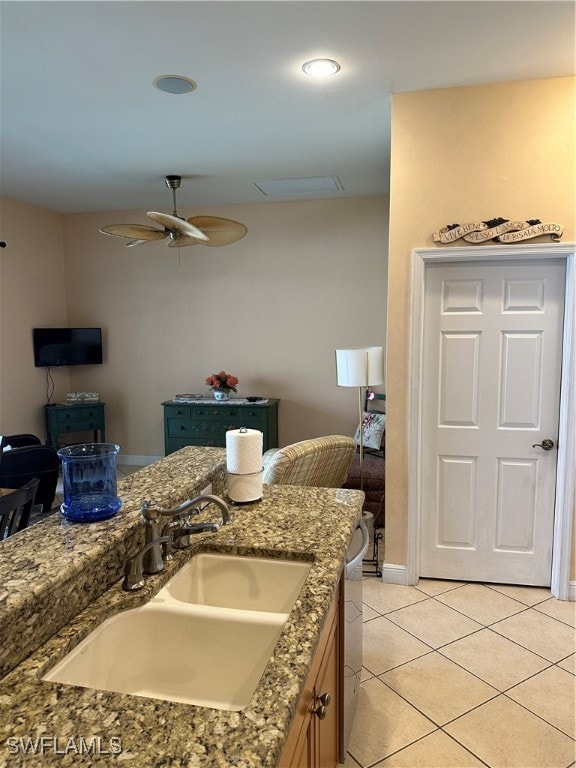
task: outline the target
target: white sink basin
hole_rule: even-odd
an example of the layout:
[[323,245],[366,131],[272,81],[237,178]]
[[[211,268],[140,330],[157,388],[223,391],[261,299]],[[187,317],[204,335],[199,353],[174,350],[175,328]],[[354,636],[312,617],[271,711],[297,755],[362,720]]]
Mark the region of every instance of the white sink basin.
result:
[[253,557],[201,553],[194,556],[148,604],[120,613],[105,621],[44,676],[44,680],[96,689],[234,711],[239,711],[247,706],[256,688],[311,567],[308,563]]
[[245,610],[289,613],[298,597],[311,567],[310,563],[255,557],[202,553],[192,557],[156,596],[160,600],[170,598],[187,603],[215,606]]
[[44,676],[43,680],[227,710],[238,711],[247,706],[276,644],[287,615],[222,610],[151,602],[144,606],[118,614],[104,622]]

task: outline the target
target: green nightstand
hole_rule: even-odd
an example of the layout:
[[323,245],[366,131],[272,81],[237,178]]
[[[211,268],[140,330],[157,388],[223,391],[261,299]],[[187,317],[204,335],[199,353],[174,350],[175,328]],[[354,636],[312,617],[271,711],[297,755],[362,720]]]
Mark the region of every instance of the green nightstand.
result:
[[105,426],[104,403],[81,404],[70,404],[44,405],[47,437],[47,443],[56,449],[59,447],[58,437],[62,435],[67,435],[78,432],[93,431],[93,442],[105,442]]

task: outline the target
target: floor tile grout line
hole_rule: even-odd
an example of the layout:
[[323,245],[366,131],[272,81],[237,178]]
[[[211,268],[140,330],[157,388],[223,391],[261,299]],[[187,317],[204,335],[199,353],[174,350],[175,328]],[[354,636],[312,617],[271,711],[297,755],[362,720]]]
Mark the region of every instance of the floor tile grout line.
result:
[[[467,714],[477,708],[495,699],[499,696],[503,694],[492,686],[488,686],[493,689],[494,694],[479,704],[473,705],[470,709],[465,711],[443,724],[436,723],[431,717],[424,712],[415,704],[394,688],[383,680],[382,680],[380,675],[376,675],[377,679],[381,682],[388,688],[399,696],[410,705],[439,728],[442,728],[457,719]],[[382,673],[383,675],[387,673]]]
[[[557,726],[550,722],[521,703],[506,695],[506,692],[501,692],[494,688],[496,694],[474,706],[442,724],[437,723],[427,714],[402,694],[386,683],[380,676],[376,676],[378,680],[407,703],[424,717],[433,723],[439,729],[443,730],[448,726],[465,716],[500,697],[504,697],[509,701],[519,706],[531,715],[568,738],[570,738],[576,745],[576,738],[567,733]],[[451,737],[458,743],[465,748],[455,737]],[[452,736],[448,732],[447,735]],[[478,756],[473,753],[476,758]]]
[[[466,638],[468,638],[485,630],[491,631],[499,637],[510,642],[525,651],[546,662],[547,666],[535,674],[542,672],[552,666],[557,666],[559,662],[569,658],[573,654],[570,654],[557,662],[552,661],[506,636],[492,630],[490,626],[482,627],[436,647],[431,646],[419,637],[403,627],[388,619],[394,625],[408,634],[415,639],[427,646],[430,650],[422,653],[408,660],[390,668],[381,673],[375,673],[367,667],[363,665],[366,670],[376,677],[389,671],[395,670],[429,654],[429,653],[437,651],[445,658],[460,667],[465,671],[474,676],[482,682],[488,685],[494,686],[489,683],[478,675],[469,670],[442,652],[442,650]],[[379,616],[368,620],[363,624],[367,624],[378,618],[387,618],[387,616]],[[571,674],[568,670],[562,670]],[[531,674],[529,677],[535,676]],[[519,685],[520,683],[514,684]]]
[[[538,608],[546,603],[541,603],[533,606],[533,610],[537,611],[541,615],[547,616],[548,618],[552,618],[564,625],[568,627],[576,632],[576,627],[562,619],[553,616]],[[561,601],[564,602],[566,601]]]
[[[519,598],[514,598],[501,591],[497,589],[497,585],[491,583],[485,582],[467,582],[470,583],[477,583],[490,589],[498,594],[499,594],[522,603],[528,607],[532,608],[541,603],[549,600],[553,597],[551,593],[540,601],[540,600],[535,603],[530,605],[525,603]],[[545,587],[533,587],[528,585],[526,588],[541,589],[543,588],[550,589]],[[526,586],[524,585],[516,585],[512,584],[508,585],[502,584],[499,586]]]
[[[435,730],[429,733],[423,735],[406,745],[388,754],[384,757],[374,763],[369,764],[372,766],[399,754],[423,740],[438,732],[443,733],[448,738],[462,748],[469,754],[481,763],[488,768],[493,768],[485,761],[467,747],[459,742],[455,737],[445,731],[442,726],[437,726]],[[366,766],[365,768],[370,768],[370,766]]]
[[556,622],[562,626],[567,627],[575,632],[576,632],[576,628],[575,628],[563,621],[543,612],[538,610],[535,606],[527,606],[525,610],[516,613],[509,616],[486,625],[486,628],[492,628],[494,625],[499,624],[513,617],[518,616],[523,613],[530,611],[535,611],[540,615],[538,616],[543,616]]
[[[377,765],[383,761],[401,752],[417,743],[426,737],[431,735],[437,731],[441,730],[441,728],[431,721],[429,722],[436,727],[432,731],[411,741],[392,752],[369,763],[362,768],[370,768]],[[355,758],[353,752],[349,753],[357,763],[359,761]]]
[[576,676],[576,667],[574,672],[572,672],[562,667],[560,667],[560,664],[575,655],[575,652],[571,652],[565,657],[555,662],[554,661],[554,665],[574,676]]
[[576,737],[564,731],[558,726],[545,719],[544,717],[536,713],[520,702],[507,695],[508,692],[501,694],[504,696],[510,701],[519,706],[523,709],[539,719],[562,734],[570,739],[576,744]]
[[[459,719],[465,716],[484,705],[494,701],[501,696],[505,695],[495,690],[495,695],[476,705],[455,717],[442,724],[437,723],[417,706],[403,695],[391,687],[377,676],[377,679],[390,690],[401,698],[410,706],[435,726],[435,730],[439,730],[452,739],[460,746],[489,768],[497,768],[496,766],[492,767],[488,765],[485,761],[458,740],[455,736],[445,731],[445,727],[453,723]],[[415,741],[417,741],[431,734],[429,732]],[[412,742],[401,749],[403,749],[417,742]],[[386,759],[391,755],[387,755],[380,760]]]
[[417,605],[421,603],[426,602],[430,597],[423,594],[422,599],[417,600],[411,603],[409,603],[399,608],[395,608],[385,613],[382,613],[377,609],[372,606],[363,598],[363,605],[365,605],[372,610],[378,613],[382,616],[384,616],[390,613],[410,607],[412,605]]
[[[554,663],[544,659],[549,665],[545,667],[503,690],[498,689],[494,684],[490,683],[478,674],[468,669],[457,661],[444,654],[441,649],[437,649],[437,651],[442,657],[451,662],[486,685],[488,685],[499,693],[505,693],[520,685],[528,680],[549,669],[554,666]],[[448,646],[444,646],[441,648],[445,648]]]
[[[426,737],[437,731],[442,732],[484,765],[488,768],[498,768],[495,766],[491,767],[490,765],[468,747],[459,741],[458,738],[446,731],[446,727],[481,707],[494,701],[500,697],[504,697],[509,701],[519,706],[531,715],[576,743],[576,739],[557,726],[510,697],[504,692],[500,692],[495,689],[495,695],[463,712],[456,717],[449,720],[442,724],[438,724],[428,715],[407,698],[389,685],[377,675],[376,677],[383,685],[401,698],[412,708],[418,712],[425,718],[435,726],[435,730],[423,736],[395,751],[364,767],[369,768],[386,759],[406,749]],[[349,754],[355,759],[352,753]]]
[[[548,666],[539,671],[541,672],[557,663],[522,645],[516,641],[491,629],[491,627],[483,627],[483,628],[472,633],[464,636],[441,646],[435,649],[440,653],[449,646],[455,644],[461,640],[470,637],[475,634],[477,634],[485,630],[493,632],[494,635],[500,638],[508,641],[519,648],[533,655],[547,663]],[[441,654],[452,661],[455,661],[444,654]]]
[[520,601],[515,601],[521,606],[521,610],[514,612],[503,618],[495,621],[490,622],[486,624],[456,608],[450,605],[448,605],[440,600],[436,601],[440,603],[444,606],[451,609],[468,619],[474,621],[479,624],[484,628],[490,628],[494,624],[504,621],[514,616],[516,616],[527,611],[527,610],[531,610],[531,607],[518,602]]
[[413,585],[414,588],[421,592],[429,597],[435,597],[444,594],[448,594],[452,592],[456,591],[467,585],[466,583],[460,583],[434,595],[431,595],[417,585]]
[[[545,657],[533,650],[523,645],[519,642],[500,633],[494,627],[510,618],[535,609],[531,606],[527,606],[519,612],[485,625],[482,624],[475,619],[449,606],[444,606],[450,608],[466,618],[479,624],[480,628],[472,631],[446,643],[433,647],[413,632],[398,624],[388,617],[392,614],[423,601],[419,601],[416,603],[412,603],[384,614],[380,613],[363,601],[363,605],[367,605],[371,610],[375,611],[378,615],[363,622],[363,626],[373,621],[378,618],[385,618],[399,628],[417,640],[423,643],[434,650],[439,650],[466,637],[470,637],[484,629],[490,630],[500,637],[505,639],[526,651],[537,656],[550,664],[556,664],[571,657],[574,652],[568,653],[566,656],[554,661]],[[548,615],[538,611],[538,613],[556,621],[562,626],[566,626],[574,630],[571,626]]]
[[[573,630],[575,628],[565,622],[541,611],[537,611],[537,608],[533,606],[527,606],[524,604],[520,604],[523,606],[521,610],[511,614],[501,619],[485,624],[481,622],[476,618],[464,613],[460,610],[444,603],[440,600],[436,600],[441,604],[445,607],[447,607],[463,616],[464,617],[479,624],[486,629],[492,629],[496,625],[501,623],[513,617],[518,616],[522,614],[532,610],[536,610],[539,615],[544,616],[548,618],[558,622],[560,625],[568,627]],[[523,646],[519,643],[515,643],[526,650],[532,650]],[[504,634],[500,636],[506,637]],[[461,637],[467,636],[466,634]],[[401,608],[396,610],[402,610]],[[473,634],[472,632],[467,634]],[[518,600],[514,602],[519,602]],[[404,607],[409,607],[408,605]],[[540,655],[539,653],[535,655]],[[436,597],[432,598],[436,599]],[[536,653],[532,651],[531,652]]]

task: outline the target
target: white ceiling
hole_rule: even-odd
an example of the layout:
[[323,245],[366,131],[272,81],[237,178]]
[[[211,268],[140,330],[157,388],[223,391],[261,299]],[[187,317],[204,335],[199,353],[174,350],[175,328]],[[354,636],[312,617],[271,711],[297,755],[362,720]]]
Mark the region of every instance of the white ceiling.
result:
[[[344,189],[305,195],[309,198],[386,194],[388,190],[391,93],[496,82],[574,75],[574,2],[504,0],[435,2],[370,0],[226,1],[31,1],[1,1],[1,92],[0,192],[6,196],[62,213],[143,208],[171,211],[172,195],[163,184],[165,174],[181,174],[185,179],[178,195],[178,208],[299,198],[298,194],[267,198],[254,182],[283,178],[336,176]],[[154,88],[151,81],[163,74],[187,75],[198,83],[197,91],[187,95],[169,95]],[[312,57],[337,58],[342,70],[330,80],[316,81],[301,73],[301,64]]]

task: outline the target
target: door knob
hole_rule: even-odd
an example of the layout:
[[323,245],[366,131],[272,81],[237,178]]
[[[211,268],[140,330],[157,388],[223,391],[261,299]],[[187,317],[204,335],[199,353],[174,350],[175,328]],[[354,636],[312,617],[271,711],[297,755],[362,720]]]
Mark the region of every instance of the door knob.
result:
[[541,443],[537,444],[533,444],[532,447],[539,447],[546,451],[550,451],[554,447],[554,443],[553,440],[549,439],[544,439]]

